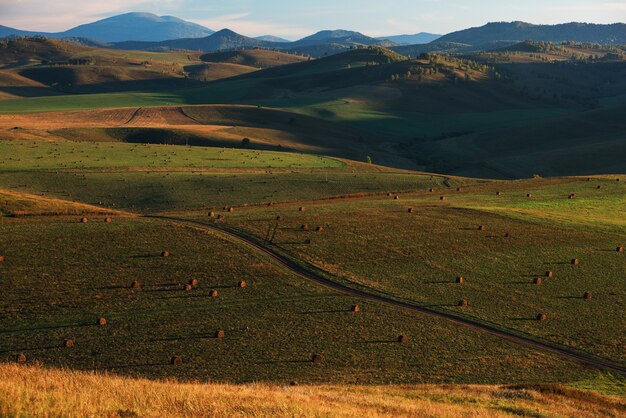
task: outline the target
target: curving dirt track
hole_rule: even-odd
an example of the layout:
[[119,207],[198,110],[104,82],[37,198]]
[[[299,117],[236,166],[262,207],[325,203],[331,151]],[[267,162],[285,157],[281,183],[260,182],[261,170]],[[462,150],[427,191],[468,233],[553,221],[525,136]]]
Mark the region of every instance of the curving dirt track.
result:
[[228,229],[191,220],[173,217],[161,216],[146,216],[146,217],[185,225],[210,232],[216,232],[234,239],[271,258],[285,268],[305,279],[313,281],[330,288],[354,296],[433,316],[461,325],[477,329],[533,349],[537,349],[557,355],[593,367],[626,376],[626,366],[609,360],[600,358],[562,346],[512,333],[502,329],[467,318],[460,317],[420,306],[368,291],[357,289],[329,279],[305,267],[309,263],[298,264],[267,247],[256,242],[237,230],[233,229]]

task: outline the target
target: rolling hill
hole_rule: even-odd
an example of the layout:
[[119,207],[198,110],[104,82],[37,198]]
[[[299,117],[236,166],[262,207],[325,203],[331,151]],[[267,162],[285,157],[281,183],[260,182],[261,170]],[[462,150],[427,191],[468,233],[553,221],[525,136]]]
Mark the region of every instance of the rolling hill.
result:
[[103,42],[140,41],[150,41],[154,42],[182,38],[194,38],[205,37],[213,33],[211,29],[171,16],[159,16],[149,13],[139,13],[133,12],[107,18],[91,23],[78,26],[63,32],[52,33],[24,31],[0,25],[0,37],[13,35],[24,36],[40,35],[52,38],[85,38]]

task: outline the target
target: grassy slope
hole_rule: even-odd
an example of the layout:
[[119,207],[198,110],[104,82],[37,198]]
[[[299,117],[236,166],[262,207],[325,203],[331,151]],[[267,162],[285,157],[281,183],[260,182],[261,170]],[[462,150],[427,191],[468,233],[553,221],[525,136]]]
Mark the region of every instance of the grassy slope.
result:
[[249,416],[304,417],[335,416],[339,417],[428,416],[464,417],[468,416],[503,417],[526,415],[531,416],[617,416],[625,412],[624,400],[560,387],[541,387],[537,390],[529,387],[439,386],[387,386],[383,387],[309,386],[294,387],[259,385],[234,386],[230,385],[165,382],[159,382],[102,375],[5,365],[0,367],[0,413],[10,416],[28,415],[47,416],[127,416],[131,414],[142,416]]
[[[626,259],[615,251],[616,246],[621,245],[626,226],[619,212],[626,198],[623,183],[611,178],[588,181],[581,179],[536,180],[468,187],[464,193],[445,190],[402,195],[400,199],[384,198],[308,203],[306,213],[298,213],[300,203],[269,208],[258,207],[239,210],[227,218],[230,224],[263,236],[278,214],[286,218],[280,224],[274,241],[281,250],[296,254],[344,278],[429,306],[480,319],[504,327],[567,345],[622,362],[623,339],[617,338],[623,326],[623,319],[614,313],[623,305],[624,292],[620,287]],[[543,277],[547,270],[554,271],[556,277],[541,285],[532,285],[533,277]],[[550,319],[544,323],[533,320],[539,312],[546,312]],[[454,280],[458,275],[466,277],[467,285],[455,285]],[[470,308],[460,308],[455,305],[461,299],[469,300]],[[594,300],[586,301],[581,297],[586,290],[594,293]],[[572,258],[581,259],[581,266],[569,265]],[[298,230],[301,224],[310,225],[311,232]],[[324,233],[312,232],[316,226],[324,226]],[[477,231],[478,225],[487,225],[487,232]],[[569,193],[576,193],[576,200],[567,199]],[[406,212],[409,206],[417,211],[413,214]],[[496,190],[503,191],[503,196],[495,196]],[[440,195],[448,196],[446,201],[439,200]],[[511,238],[504,238],[506,232],[513,234]],[[528,192],[535,196],[531,199],[525,197]]]

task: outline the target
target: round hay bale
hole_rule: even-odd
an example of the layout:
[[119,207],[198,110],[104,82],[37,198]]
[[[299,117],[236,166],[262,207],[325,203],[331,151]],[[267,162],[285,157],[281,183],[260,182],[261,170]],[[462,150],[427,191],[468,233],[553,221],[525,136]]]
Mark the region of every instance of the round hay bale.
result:
[[538,315],[537,313],[536,320],[539,321],[546,321],[548,319],[547,314],[543,313],[539,313]]
[[88,223],[88,218],[84,217],[82,218],[81,219],[81,223]]
[[398,343],[403,344],[404,344],[408,343],[409,339],[409,337],[405,335],[399,335],[397,339]]
[[103,326],[107,325],[107,321],[106,318],[102,317],[101,316],[98,320],[98,324],[99,326]]
[[502,195],[503,194],[499,191],[497,191],[496,194],[498,196]]
[[108,217],[107,216],[104,220],[105,223],[112,223],[112,218]]
[[361,311],[361,309],[359,305],[353,305],[351,308],[351,312],[357,313]]
[[5,256],[0,256],[0,263],[3,263],[5,260]]
[[134,290],[137,290],[141,288],[141,283],[138,281],[133,281],[131,284],[130,288]]
[[461,186],[460,188],[459,186],[456,190],[457,192],[461,192],[462,190]]
[[242,288],[246,288],[247,286],[247,282],[244,280],[241,281],[239,281],[238,286],[238,287]]
[[617,178],[616,181],[619,182],[620,182],[620,178]]
[[322,363],[323,359],[323,358],[322,354],[313,354],[311,358],[311,360],[312,362],[317,364]]
[[580,260],[576,258],[577,259],[572,259],[571,262],[572,265],[578,265],[580,264]]
[[529,198],[532,198],[533,196],[533,195],[529,193],[528,195],[527,193],[527,197]]
[[217,220],[220,221],[224,219],[224,216],[221,214],[220,213],[217,217]]
[[298,382],[296,381],[290,381],[289,384],[289,386],[298,386]]
[[73,348],[75,343],[73,339],[65,339],[63,343],[63,346],[66,348]]
[[408,211],[408,213],[414,213],[414,208],[409,208]]
[[390,193],[389,191],[387,194],[387,197],[391,197],[392,195],[391,191]]
[[161,257],[169,257],[170,255],[169,251],[166,250],[161,252]]
[[467,307],[469,304],[467,300],[463,299],[459,301],[458,304],[459,307]]
[[543,283],[543,279],[539,277],[535,277],[537,278],[534,278],[533,283],[539,285]]
[[209,295],[211,298],[215,298],[219,297],[219,293],[216,289],[210,291]]
[[394,195],[394,200],[399,200],[399,196],[397,194],[395,197]]
[[21,353],[16,356],[15,361],[18,363],[25,363],[27,359],[26,355],[22,353]]
[[553,278],[554,275],[552,271],[547,271],[545,275],[548,278]]
[[220,339],[225,337],[225,331],[223,330],[217,330],[214,335],[214,337]]
[[460,276],[456,278],[455,281],[458,284],[463,284],[464,282],[464,278],[461,276]]
[[505,233],[504,237],[506,238],[510,238],[512,237],[511,233],[507,232],[508,233]]
[[182,358],[178,356],[173,356],[172,358],[171,356],[170,363],[171,365],[178,366],[182,364]]
[[308,230],[309,228],[307,224],[302,224],[301,226],[301,230]]
[[189,281],[189,285],[193,286],[194,287],[198,286],[199,284],[199,280],[195,278]]
[[323,232],[324,228],[322,226],[318,226],[317,228],[316,226],[316,232]]
[[193,288],[194,287],[190,284],[185,284],[187,285],[184,285],[183,289],[188,292],[192,290]]
[[276,219],[276,221],[282,221],[284,218],[281,216],[277,216]]
[[433,193],[431,192],[435,192],[435,189],[434,188],[430,188],[429,191],[429,192]]
[[597,189],[601,189],[602,187],[603,186],[599,185],[598,184]]
[[575,199],[576,195],[575,193],[571,193],[568,197],[570,200]]
[[215,216],[215,212],[212,211],[208,213],[208,217],[210,218],[214,218]]
[[[624,247],[620,246],[619,245],[616,249],[617,252],[620,253],[624,253]],[[0,262],[4,261],[3,260],[3,257],[0,257]]]
[[487,228],[485,227],[487,226],[481,225],[478,227],[479,232],[480,231],[486,231]]
[[588,292],[590,291],[584,293],[583,298],[586,300],[591,300],[593,297],[592,292]]
[[440,196],[440,200],[442,201],[446,200],[446,197],[444,196]]
[[229,207],[228,210],[229,213],[233,213],[234,211],[234,207]]
[[305,212],[305,208],[304,207],[300,207],[299,210],[299,212]]

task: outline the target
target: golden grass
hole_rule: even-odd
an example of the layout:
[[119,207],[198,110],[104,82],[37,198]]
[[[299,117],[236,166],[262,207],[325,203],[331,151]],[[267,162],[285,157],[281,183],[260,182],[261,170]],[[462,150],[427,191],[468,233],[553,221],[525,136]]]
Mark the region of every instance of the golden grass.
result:
[[130,216],[130,213],[119,211],[106,209],[95,206],[60,199],[48,198],[25,193],[0,189],[0,213],[4,213],[13,216],[67,215],[100,214],[126,216]]
[[416,386],[282,386],[260,384],[241,385],[186,383],[127,378],[95,373],[48,369],[14,364],[2,364],[0,368],[0,416],[74,417],[97,416],[117,417],[210,416],[348,417],[411,416],[482,417],[537,416],[619,416],[626,412],[625,399],[556,386],[543,386],[537,390],[526,387],[426,385]]

